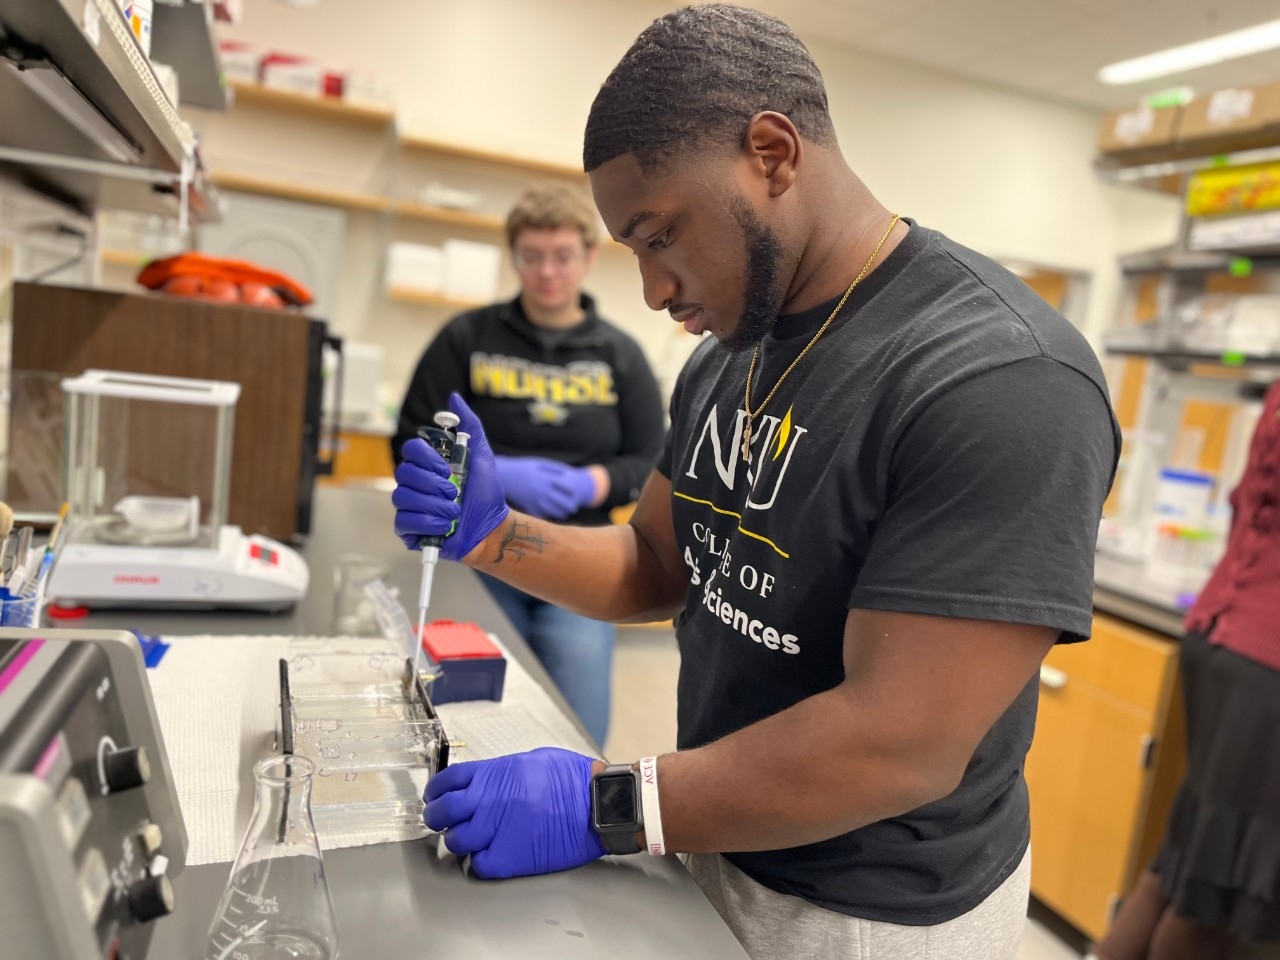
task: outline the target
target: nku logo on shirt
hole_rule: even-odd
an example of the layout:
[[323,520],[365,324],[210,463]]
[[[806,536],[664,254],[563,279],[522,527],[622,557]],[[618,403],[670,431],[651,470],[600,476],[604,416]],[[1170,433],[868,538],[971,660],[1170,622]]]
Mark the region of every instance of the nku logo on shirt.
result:
[[696,481],[702,473],[714,469],[727,490],[733,491],[739,470],[743,471],[750,491],[744,509],[766,511],[773,508],[797,446],[808,430],[793,421],[793,411],[789,408],[783,417],[765,416],[758,418],[753,427],[749,462],[742,459],[742,440],[746,414],[741,408],[735,410],[732,431],[721,432],[717,406],[711,406],[691,456],[685,476]]

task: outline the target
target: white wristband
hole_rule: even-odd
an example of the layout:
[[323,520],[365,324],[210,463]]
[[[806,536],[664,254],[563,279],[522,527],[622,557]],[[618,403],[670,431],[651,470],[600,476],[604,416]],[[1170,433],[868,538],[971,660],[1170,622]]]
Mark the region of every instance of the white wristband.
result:
[[640,760],[639,767],[641,786],[641,806],[648,853],[653,856],[663,856],[666,852],[664,842],[659,798],[657,757],[649,757]]

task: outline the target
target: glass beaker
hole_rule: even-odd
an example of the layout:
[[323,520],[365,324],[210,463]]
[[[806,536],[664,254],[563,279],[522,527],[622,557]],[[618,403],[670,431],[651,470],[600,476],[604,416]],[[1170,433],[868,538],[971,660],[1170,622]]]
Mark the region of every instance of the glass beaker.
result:
[[255,764],[256,796],[252,817],[210,930],[206,960],[336,960],[339,954],[336,920],[311,811],[313,763],[303,756],[287,755],[264,759]]
[[360,637],[381,635],[379,625],[372,601],[364,591],[368,584],[387,575],[388,567],[376,558],[352,554],[341,557],[335,567],[333,633],[337,636]]

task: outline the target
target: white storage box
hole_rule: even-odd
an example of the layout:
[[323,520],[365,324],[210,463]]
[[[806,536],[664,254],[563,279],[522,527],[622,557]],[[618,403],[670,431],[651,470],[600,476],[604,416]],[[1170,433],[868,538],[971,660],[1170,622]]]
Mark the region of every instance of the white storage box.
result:
[[496,298],[503,249],[495,245],[450,238],[444,245],[445,271],[444,293],[454,299],[482,302],[490,302]]
[[404,242],[395,242],[390,245],[386,269],[385,284],[388,289],[398,289],[432,293],[440,293],[444,286],[445,252],[440,247]]

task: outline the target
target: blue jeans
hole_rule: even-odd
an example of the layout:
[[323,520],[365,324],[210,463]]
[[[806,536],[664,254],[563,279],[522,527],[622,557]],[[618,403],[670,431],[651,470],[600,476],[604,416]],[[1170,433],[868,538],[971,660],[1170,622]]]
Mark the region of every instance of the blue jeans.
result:
[[481,579],[510,621],[529,645],[593,739],[603,748],[609,725],[611,698],[611,674],[615,635],[615,625],[580,616],[522,592],[492,577],[482,574]]

